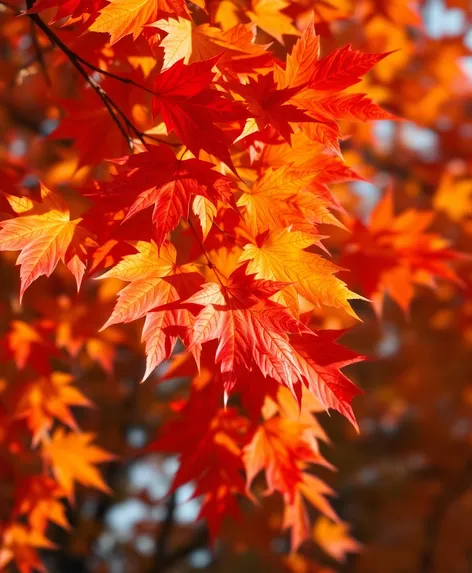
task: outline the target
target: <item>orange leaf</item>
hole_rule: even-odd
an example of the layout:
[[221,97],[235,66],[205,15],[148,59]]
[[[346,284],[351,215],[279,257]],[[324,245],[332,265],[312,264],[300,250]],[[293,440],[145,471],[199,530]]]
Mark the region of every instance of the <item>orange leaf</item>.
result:
[[184,0],[110,0],[110,3],[101,10],[99,15],[90,28],[91,31],[109,33],[111,45],[113,44],[128,34],[132,34],[134,40],[142,33],[143,27],[155,21],[160,17],[168,16],[172,15],[184,17],[188,17],[188,12]]
[[25,291],[31,283],[41,275],[50,276],[60,260],[64,261],[75,277],[79,290],[85,269],[86,246],[93,244],[84,228],[79,226],[80,219],[70,220],[70,212],[62,198],[45,187],[41,185],[41,196],[44,202],[38,203],[25,197],[6,196],[12,208],[19,216],[1,223],[0,238],[0,250],[14,251],[22,250],[16,262],[20,265],[21,288],[20,293],[20,303]]
[[302,296],[317,307],[325,305],[345,310],[348,314],[357,317],[348,302],[349,299],[363,298],[348,290],[345,284],[339,279],[335,275],[340,269],[328,260],[318,255],[305,250],[315,243],[314,237],[300,232],[286,229],[257,236],[257,245],[248,244],[244,247],[244,251],[239,260],[244,261],[249,261],[248,272],[256,274],[256,278],[291,283],[280,293],[274,295],[273,300],[285,305],[297,315],[299,308],[298,294]]
[[33,435],[33,444],[37,443],[52,426],[56,419],[73,429],[77,430],[77,424],[70,410],[70,406],[92,407],[92,403],[76,388],[70,384],[74,380],[71,375],[61,372],[54,372],[49,376],[40,378],[21,385],[18,391],[15,412],[16,417],[26,419],[28,426]]
[[345,562],[347,553],[356,553],[360,551],[362,546],[349,535],[349,526],[345,523],[339,521],[334,523],[322,515],[318,519],[313,529],[313,535],[314,539],[328,554],[341,563]]
[[71,500],[74,496],[75,483],[79,483],[85,486],[97,489],[110,494],[110,490],[103,480],[95,465],[101,463],[114,460],[115,456],[98,447],[91,444],[95,434],[66,432],[60,427],[52,437],[50,442],[43,445],[43,455],[50,464],[56,479]]

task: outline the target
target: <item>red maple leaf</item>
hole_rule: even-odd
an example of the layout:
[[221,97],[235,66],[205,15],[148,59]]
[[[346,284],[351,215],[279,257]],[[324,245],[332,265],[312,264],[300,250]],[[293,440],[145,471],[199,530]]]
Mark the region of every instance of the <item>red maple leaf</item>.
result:
[[123,170],[115,177],[109,189],[111,198],[117,198],[131,205],[122,223],[151,206],[154,206],[152,220],[156,228],[155,241],[161,246],[166,237],[178,224],[181,218],[188,218],[190,206],[194,197],[203,196],[216,206],[218,201],[231,205],[232,197],[229,180],[213,169],[213,164],[196,159],[179,160],[168,146],[151,147],[148,151],[131,156],[127,156],[116,162],[123,166]]
[[[204,150],[218,158],[228,165],[232,166],[228,148],[234,138],[241,130],[241,121],[247,119],[248,113],[240,102],[233,101],[223,92],[211,87],[215,75],[212,69],[218,60],[218,56],[211,59],[186,65],[180,60],[157,76],[154,90],[156,94],[153,100],[153,114],[160,114],[169,132],[174,131],[193,154],[198,155],[200,150]],[[233,128],[233,137],[223,131],[217,124],[226,124],[236,122],[236,128]]]

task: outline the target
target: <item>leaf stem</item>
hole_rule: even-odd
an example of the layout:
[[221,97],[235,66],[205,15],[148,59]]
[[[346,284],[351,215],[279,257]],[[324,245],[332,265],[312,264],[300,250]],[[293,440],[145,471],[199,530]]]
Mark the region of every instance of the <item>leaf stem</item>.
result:
[[38,14],[30,13],[28,16],[35,25],[43,32],[53,45],[60,49],[80,74],[101,99],[104,105],[123,136],[128,142],[131,148],[134,146],[132,140],[135,136],[147,149],[147,144],[144,138],[148,138],[163,144],[172,145],[164,140],[148,134],[139,130],[123,111],[94,78],[90,76],[85,67],[103,75],[109,77],[126,84],[133,85],[151,94],[155,95],[153,91],[133,80],[113,73],[96,66],[86,60],[68,47],[58,36],[41,18]]
[[199,245],[202,252],[207,260],[208,266],[214,273],[218,281],[223,287],[225,286],[220,277],[220,275],[226,280],[227,278],[216,266],[211,259],[200,238],[192,222],[189,217],[188,222],[189,226],[197,241]]

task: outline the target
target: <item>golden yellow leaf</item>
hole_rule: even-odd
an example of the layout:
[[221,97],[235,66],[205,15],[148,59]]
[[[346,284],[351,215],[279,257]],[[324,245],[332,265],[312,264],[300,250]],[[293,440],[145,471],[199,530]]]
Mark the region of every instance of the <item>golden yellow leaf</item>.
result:
[[352,316],[356,316],[348,301],[350,299],[362,298],[349,290],[344,282],[334,275],[340,270],[337,266],[321,256],[304,250],[315,244],[314,237],[298,231],[292,231],[287,228],[265,235],[257,245],[250,244],[245,246],[239,261],[250,261],[248,267],[248,273],[256,273],[256,278],[292,283],[279,293],[274,295],[279,303],[283,304],[295,313],[299,311],[298,295],[302,296],[316,306],[330,306],[343,309]]

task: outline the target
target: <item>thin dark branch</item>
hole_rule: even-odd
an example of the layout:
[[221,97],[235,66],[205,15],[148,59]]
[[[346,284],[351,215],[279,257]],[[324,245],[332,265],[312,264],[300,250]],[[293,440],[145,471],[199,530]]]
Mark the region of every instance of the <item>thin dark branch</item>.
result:
[[[132,147],[132,131],[139,138],[144,145],[146,145],[140,131],[134,125],[113,101],[98,83],[91,77],[85,69],[75,53],[60,39],[48,25],[44,23],[38,14],[32,13],[27,15],[40,30],[46,35],[46,37],[64,53],[75,68],[101,99],[113,120],[122,134]],[[122,124],[118,116],[124,119],[126,128],[128,128],[129,134]]]
[[132,148],[132,138],[135,137],[140,140],[144,147],[147,147],[146,138],[160,143],[172,146],[180,146],[180,144],[173,144],[166,141],[151,134],[147,134],[138,129],[134,124],[95,79],[91,77],[85,68],[88,68],[96,72],[126,84],[135,86],[153,95],[153,91],[129,78],[124,77],[102,69],[89,62],[76,53],[67,46],[48,25],[44,23],[38,14],[32,13],[27,15],[37,27],[41,29],[48,39],[63,52],[71,63],[101,99],[113,120]]
[[[31,31],[32,43],[36,53],[37,60],[42,71],[46,82],[48,86],[52,86],[51,79],[48,72],[44,58],[44,55],[38,40],[37,31],[35,25],[33,21],[31,21]],[[27,8],[30,9],[34,6],[35,0],[27,0],[26,3]]]
[[189,226],[195,238],[199,245],[201,250],[207,261],[209,268],[214,271],[216,277],[222,286],[224,286],[220,278],[220,274],[224,279],[228,279],[216,266],[212,261],[199,236],[192,222],[189,217],[188,222]]
[[103,69],[87,61],[83,58],[77,54],[75,54],[78,61],[87,67],[98,73],[116,80],[126,84],[131,85],[143,90],[152,95],[157,95],[154,91],[141,84],[130,78],[125,77]]
[[194,551],[200,548],[207,546],[209,542],[209,536],[207,527],[199,527],[194,536],[186,543],[178,547],[171,551],[169,549],[169,541],[175,521],[175,513],[177,501],[175,492],[170,495],[167,506],[167,510],[165,518],[159,530],[157,540],[154,562],[148,573],[162,572],[172,567],[174,564],[190,555]]
[[472,459],[465,464],[463,469],[457,477],[448,483],[444,483],[442,491],[437,497],[430,513],[427,517],[425,524],[425,539],[423,551],[420,557],[419,573],[434,573],[434,561],[439,538],[444,521],[451,506],[471,488],[472,464]]
[[175,564],[191,555],[194,551],[208,546],[210,540],[208,529],[205,527],[199,527],[192,538],[187,543],[183,544],[172,551],[164,555],[159,557],[156,551],[156,558],[149,570],[148,573],[161,573],[173,567]]
[[[34,13],[27,14],[33,25],[38,27],[50,41],[52,45],[58,47],[67,57],[71,63],[101,99],[116,125],[131,147],[133,146],[132,138],[135,137],[140,140],[143,146],[147,147],[145,139],[149,139],[156,142],[174,147],[180,146],[180,144],[170,143],[159,137],[140,131],[95,79],[91,77],[85,68],[92,70],[104,76],[109,77],[128,85],[132,85],[154,95],[152,90],[130,78],[125,77],[103,69],[89,62],[68,47],[48,25],[44,23],[39,15]],[[48,83],[50,82],[43,56],[43,52],[40,48],[34,29],[32,33],[32,40],[37,52],[34,62],[38,60]],[[26,15],[21,11],[7,2],[0,0],[0,5],[9,9],[18,15]],[[31,9],[36,0],[27,0],[27,10]]]
[[176,505],[176,495],[174,491],[170,496],[168,502],[166,516],[160,528],[157,540],[156,553],[156,560],[160,563],[165,561],[168,553],[168,542],[173,528]]
[[18,80],[21,75],[23,71],[27,70],[36,63],[40,61],[41,58],[44,59],[44,55],[55,48],[51,45],[38,52],[31,58],[17,69],[14,77],[10,83],[10,88],[13,88],[18,82]]
[[[195,535],[188,543],[177,548],[167,556],[166,560],[160,566],[164,568],[169,568],[179,561],[187,557],[196,550],[207,546],[209,542],[209,534],[207,528],[199,528]],[[162,569],[158,570],[162,572]]]
[[[92,70],[105,76],[107,76],[123,83],[134,86],[147,92],[153,95],[156,95],[154,91],[130,78],[125,77],[103,69],[89,62],[75,52],[67,48],[69,52],[65,52],[70,59],[72,55],[75,60]],[[28,11],[33,7],[35,0],[27,0],[26,4]],[[58,42],[53,42],[64,51],[63,46],[59,46]],[[6,6],[13,10],[13,7],[5,3]],[[26,14],[31,18],[34,14]],[[33,22],[37,24],[34,18],[32,18]],[[22,13],[16,10],[14,10],[19,14]],[[53,35],[57,38],[56,34]],[[44,31],[44,28],[40,28]],[[51,32],[50,28],[48,28]]]

